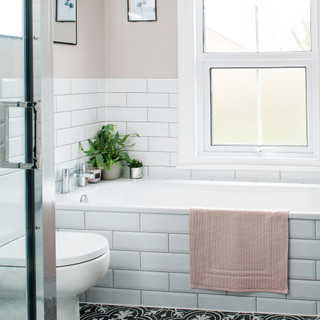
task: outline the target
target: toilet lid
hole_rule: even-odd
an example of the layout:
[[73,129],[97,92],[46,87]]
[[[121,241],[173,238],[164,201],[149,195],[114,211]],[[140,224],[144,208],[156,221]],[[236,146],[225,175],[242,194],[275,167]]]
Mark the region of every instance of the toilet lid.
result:
[[[104,254],[109,251],[109,247],[108,240],[103,236],[96,234],[80,232],[60,232],[56,232],[56,266],[59,267],[82,263],[96,258]],[[0,248],[0,266],[8,266],[25,267],[25,237],[23,236],[1,247]]]
[[56,232],[56,266],[58,267],[76,264],[91,260],[96,258],[104,254],[109,251],[109,247],[108,240],[101,235],[91,233],[69,232],[62,232],[58,231],[60,232]]

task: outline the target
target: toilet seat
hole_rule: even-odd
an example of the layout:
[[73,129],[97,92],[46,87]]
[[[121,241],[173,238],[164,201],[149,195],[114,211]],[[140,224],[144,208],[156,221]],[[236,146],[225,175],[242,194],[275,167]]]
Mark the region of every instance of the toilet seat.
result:
[[58,231],[60,232],[56,232],[56,266],[59,267],[77,264],[80,263],[95,259],[109,251],[109,247],[108,240],[104,237],[100,235],[96,234],[89,233],[67,232],[62,232]]
[[[56,234],[56,266],[59,267],[67,266],[81,263],[95,259],[109,251],[109,247],[108,240],[104,237],[98,234],[58,231]],[[0,266],[25,267],[25,237],[23,236],[1,247],[0,248]]]

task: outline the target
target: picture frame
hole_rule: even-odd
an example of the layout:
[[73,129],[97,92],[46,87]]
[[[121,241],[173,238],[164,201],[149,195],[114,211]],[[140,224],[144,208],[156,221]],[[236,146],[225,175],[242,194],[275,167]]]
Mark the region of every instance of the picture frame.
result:
[[127,0],[128,14],[128,21],[131,22],[146,22],[155,21],[157,20],[156,1],[158,0]]
[[77,0],[56,0],[56,22],[76,22],[76,18],[77,14],[76,15],[77,5]]

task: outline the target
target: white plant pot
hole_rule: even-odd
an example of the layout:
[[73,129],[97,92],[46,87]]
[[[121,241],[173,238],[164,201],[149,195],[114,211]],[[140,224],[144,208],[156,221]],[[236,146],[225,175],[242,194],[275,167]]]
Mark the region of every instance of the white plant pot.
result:
[[121,174],[121,166],[119,162],[116,163],[115,163],[111,166],[110,170],[106,170],[106,166],[104,163],[104,168],[102,171],[102,179],[105,180],[115,180],[119,178]]

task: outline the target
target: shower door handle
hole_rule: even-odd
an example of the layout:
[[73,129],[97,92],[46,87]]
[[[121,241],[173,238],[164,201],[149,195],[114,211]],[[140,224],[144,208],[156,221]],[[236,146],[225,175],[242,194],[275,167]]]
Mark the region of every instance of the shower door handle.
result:
[[[38,147],[37,141],[40,137],[39,134],[41,130],[37,130],[38,124],[38,112],[40,109],[39,102],[22,102],[0,101],[0,168],[6,168],[13,169],[17,168],[24,169],[40,169],[40,163],[39,159],[40,151]],[[27,151],[28,155],[25,155],[25,161],[21,162],[13,163],[9,161],[9,108],[18,108],[22,109],[29,114],[28,119],[25,123],[25,131],[24,135],[28,136],[24,144],[25,152]]]

